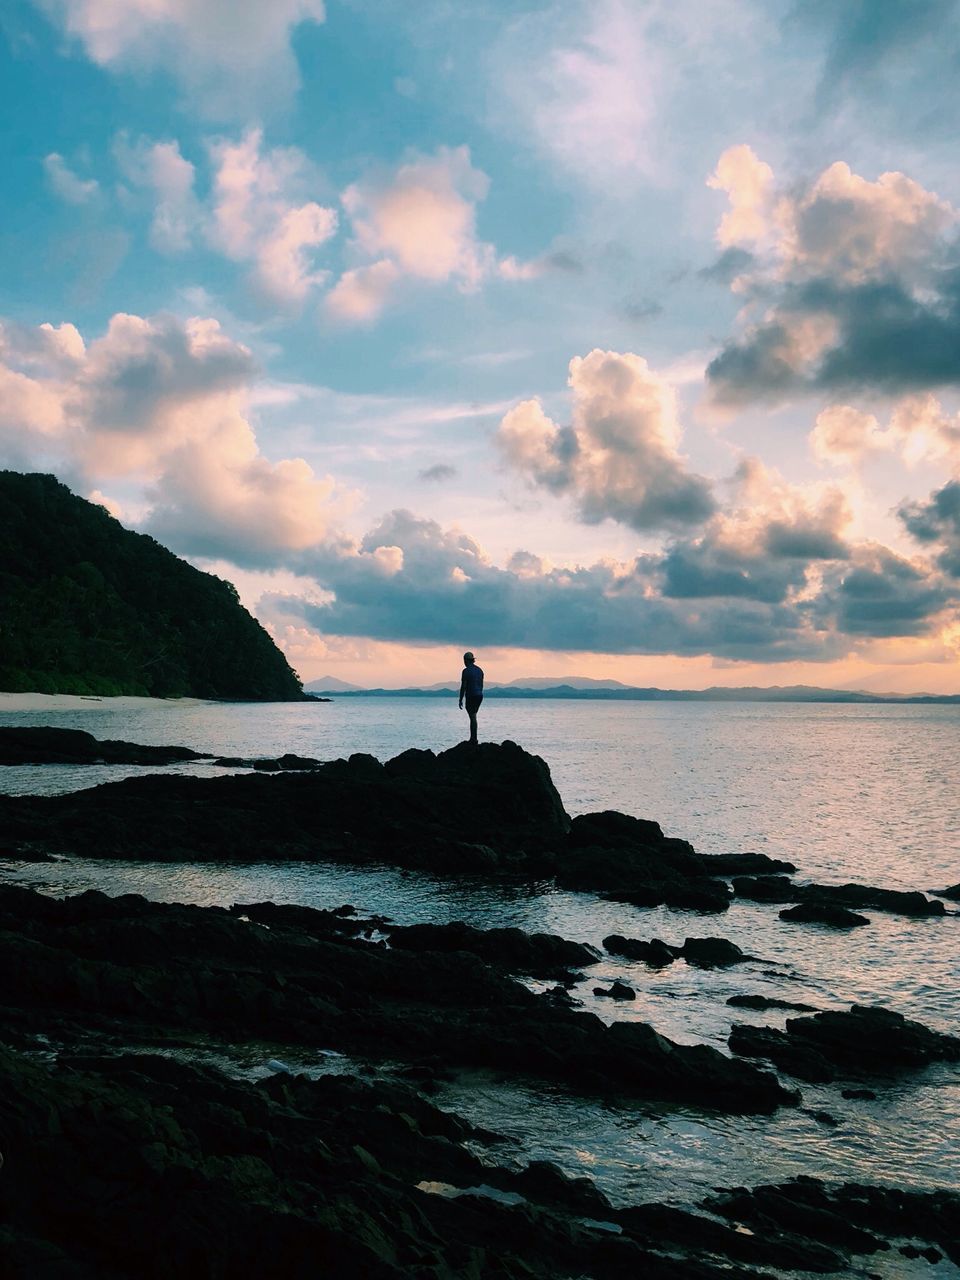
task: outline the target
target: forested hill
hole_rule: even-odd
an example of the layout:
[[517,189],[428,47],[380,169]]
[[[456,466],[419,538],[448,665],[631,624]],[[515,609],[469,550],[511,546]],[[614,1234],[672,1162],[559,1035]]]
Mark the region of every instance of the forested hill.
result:
[[102,507],[81,499],[52,476],[0,471],[0,690],[105,695],[124,694],[258,700],[294,700],[303,697],[300,681],[261,625],[242,606],[233,585],[191,566],[147,536],[128,531]]

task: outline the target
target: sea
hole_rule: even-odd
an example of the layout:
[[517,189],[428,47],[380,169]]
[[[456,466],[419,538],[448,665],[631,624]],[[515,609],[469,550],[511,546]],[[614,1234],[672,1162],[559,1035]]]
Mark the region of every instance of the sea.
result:
[[[569,814],[612,808],[655,821],[705,854],[760,851],[796,863],[799,879],[931,891],[960,883],[960,706],[503,700],[487,697],[479,716],[482,740],[513,740],[546,760]],[[602,1019],[641,1019],[682,1044],[708,1043],[724,1051],[733,1022],[782,1027],[788,1014],[730,1008],[727,997],[749,992],[836,1010],[855,1003],[884,1005],[942,1031],[960,1035],[960,906],[943,918],[917,920],[869,910],[870,927],[844,932],[782,922],[776,906],[735,901],[724,915],[632,907],[536,884],[495,886],[382,868],[275,862],[237,866],[71,860],[39,865],[4,863],[0,880],[63,895],[91,888],[204,905],[269,900],[323,907],[347,904],[403,922],[464,920],[480,927],[512,925],[599,945],[610,932],[681,945],[686,937],[724,936],[756,959],[724,971],[699,971],[679,962],[660,972],[612,956],[602,960],[572,994]],[[939,1065],[878,1086],[876,1100],[843,1100],[839,1086],[802,1085],[803,1105],[768,1117],[734,1117],[661,1104],[587,1100],[570,1092],[479,1073],[444,1085],[437,1102],[513,1139],[511,1159],[550,1158],[573,1174],[588,1174],[619,1204],[656,1200],[690,1207],[718,1187],[774,1183],[799,1174],[922,1190],[960,1187],[960,1065]],[[410,747],[444,750],[465,736],[466,718],[454,698],[336,698],[328,703],[240,704],[0,695],[0,725],[49,724],[146,744],[175,744],[223,755],[270,756],[289,751],[326,760],[366,751],[384,760]],[[61,793],[144,771],[123,766],[0,768],[0,790],[12,793]],[[863,1275],[960,1277],[960,1269],[944,1260],[934,1268],[896,1256],[864,1259]],[[266,1074],[274,1048],[224,1046],[219,1060],[240,1075]],[[333,1054],[284,1060],[312,1074],[357,1067]],[[596,999],[592,987],[617,977],[637,990],[634,1003]],[[220,776],[222,768],[193,764],[158,771]]]

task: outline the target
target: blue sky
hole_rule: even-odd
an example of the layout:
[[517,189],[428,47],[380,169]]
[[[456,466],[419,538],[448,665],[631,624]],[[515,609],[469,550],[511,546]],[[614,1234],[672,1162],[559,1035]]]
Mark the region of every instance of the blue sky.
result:
[[809,683],[953,691],[960,688],[960,417],[960,183],[955,166],[959,13],[954,0],[740,0],[604,0],[589,4],[276,0],[13,0],[0,19],[4,183],[0,185],[0,466],[49,470],[196,563],[232,579],[302,674],[389,685],[440,678],[472,646],[497,676],[584,674],[666,685]]

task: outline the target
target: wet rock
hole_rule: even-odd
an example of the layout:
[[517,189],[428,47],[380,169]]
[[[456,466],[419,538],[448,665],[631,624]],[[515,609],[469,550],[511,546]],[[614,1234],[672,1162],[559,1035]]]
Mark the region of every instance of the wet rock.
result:
[[766,875],[764,876],[733,876],[732,883],[734,896],[752,901],[767,903],[788,903],[796,900],[797,888],[790,879],[782,875]]
[[679,952],[688,963],[698,968],[720,968],[727,967],[754,959],[745,953],[735,944],[726,939],[718,937],[687,938]]
[[960,1038],[942,1034],[884,1008],[855,1005],[848,1011],[819,1013],[811,1017],[788,1019],[785,1031],[736,1025],[732,1030],[729,1040],[730,1051],[742,1056],[767,1058],[781,1070],[800,1079],[816,1082],[828,1082],[851,1075],[892,1074],[938,1061],[960,1061]]
[[[792,1104],[796,1097],[769,1075],[708,1049],[676,1045],[652,1032],[625,1045],[616,1032],[594,1016],[539,997],[478,956],[458,950],[439,954],[391,948],[338,929],[353,918],[265,904],[270,910],[240,905],[233,910],[153,903],[132,894],[115,900],[93,892],[62,900],[0,886],[0,982],[4,1006],[32,1027],[82,1024],[118,1036],[146,1026],[159,1041],[197,1033],[238,1043],[268,1039],[278,1045],[324,1048],[392,1062],[439,1061],[453,1067],[484,1068],[553,1081],[591,1094],[626,1093],[748,1112]],[[271,922],[270,927],[241,915],[251,912]]]
[[83,730],[42,727],[0,727],[0,765],[63,764],[79,765],[110,764],[148,765],[161,766],[193,760],[210,759],[210,756],[179,746],[146,746],[118,740],[99,740]]
[[603,946],[606,951],[628,959],[641,961],[656,969],[671,965],[681,952],[680,948],[670,946],[661,940],[656,938],[647,942],[614,934],[603,939]]
[[960,884],[957,884],[942,890],[930,890],[935,896],[945,898],[952,901],[960,902]]
[[841,1095],[844,1099],[851,1100],[874,1100],[878,1097],[874,1091],[866,1088],[849,1088],[841,1090]]
[[834,906],[827,903],[814,901],[805,903],[780,911],[779,918],[787,922],[819,924],[838,929],[846,929],[868,925],[870,921],[865,917],[842,907]]
[[556,935],[541,933],[528,934],[518,928],[498,928],[483,930],[459,921],[443,925],[425,924],[388,928],[391,947],[420,952],[465,952],[481,957],[490,963],[516,973],[550,977],[576,967],[593,965],[599,957],[599,952],[587,945],[569,941]]
[[818,1123],[827,1128],[836,1128],[841,1123],[837,1119],[828,1112],[821,1110],[807,1110],[806,1113]]
[[702,855],[702,861],[707,874],[725,876],[758,876],[784,872],[790,874],[797,872],[796,866],[790,862],[773,858],[767,855],[755,852],[749,852],[740,854]]
[[614,980],[609,989],[598,987],[593,987],[593,995],[600,997],[607,997],[617,1000],[636,1000],[636,993],[629,985],[618,980]]
[[727,1006],[763,1011],[774,1009],[810,1013],[817,1012],[815,1007],[799,1002],[795,1002],[754,994],[740,994],[729,997],[726,1002]]
[[836,1079],[836,1071],[822,1054],[793,1040],[784,1032],[773,1028],[736,1024],[731,1029],[728,1044],[732,1054],[743,1057],[768,1059],[782,1072],[809,1083],[828,1083]]
[[757,877],[735,877],[732,883],[735,896],[758,902],[795,903],[820,907],[834,907],[854,910],[863,908],[887,911],[915,917],[943,915],[945,910],[942,902],[928,898],[922,892],[894,890],[851,883],[840,885],[796,884],[784,876],[761,876]]
[[829,1187],[815,1178],[801,1177],[783,1184],[723,1192],[703,1202],[706,1208],[766,1236],[772,1229],[798,1233],[806,1238],[856,1253],[870,1253],[889,1248],[891,1239],[925,1240],[956,1263],[960,1260],[960,1195],[952,1191],[920,1192],[850,1183]]

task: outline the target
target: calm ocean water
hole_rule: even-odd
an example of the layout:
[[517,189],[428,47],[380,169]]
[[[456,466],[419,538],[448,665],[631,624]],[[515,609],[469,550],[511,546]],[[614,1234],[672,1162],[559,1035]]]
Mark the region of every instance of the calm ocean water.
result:
[[[960,707],[503,701],[490,697],[481,711],[481,737],[513,740],[546,759],[570,813],[610,807],[652,819],[706,853],[761,850],[796,862],[802,878],[929,890],[960,882]],[[676,1040],[724,1045],[733,1020],[782,1025],[783,1016],[731,1010],[724,1001],[735,992],[756,992],[830,1008],[879,1002],[948,1032],[960,1033],[960,916],[919,922],[871,912],[871,927],[843,934],[780,922],[775,907],[738,902],[723,916],[639,909],[552,890],[446,883],[390,870],[275,864],[206,867],[82,862],[3,870],[2,878],[66,893],[92,886],[162,899],[224,904],[265,899],[325,906],[347,902],[403,921],[465,919],[480,925],[514,924],[596,943],[611,932],[681,943],[686,936],[723,935],[762,960],[724,972],[698,972],[679,962],[659,974],[631,962],[601,963],[577,995],[601,1016],[645,1019]],[[876,1102],[845,1102],[835,1088],[804,1086],[804,1109],[769,1118],[731,1119],[677,1109],[595,1106],[576,1098],[481,1079],[448,1087],[442,1100],[481,1122],[517,1136],[528,1154],[555,1158],[571,1170],[589,1172],[618,1200],[664,1197],[688,1204],[715,1186],[768,1182],[798,1173],[927,1188],[960,1184],[960,1068],[940,1066],[878,1091]],[[58,724],[143,743],[174,743],[225,754],[276,754],[288,750],[325,759],[365,750],[384,759],[410,746],[444,749],[464,735],[466,719],[451,700],[359,699],[265,706],[156,704],[135,709],[92,700],[76,711],[0,711],[0,724]],[[46,767],[1,770],[0,787],[8,791],[63,791],[135,772],[127,769]],[[636,1005],[612,1010],[589,994],[598,977],[622,977],[638,990]],[[905,1263],[871,1259],[868,1270],[892,1276],[912,1274]],[[827,1129],[808,1113],[826,1109],[841,1122]],[[960,1275],[960,1270],[941,1262],[937,1275]],[[203,765],[190,772],[221,773]]]

